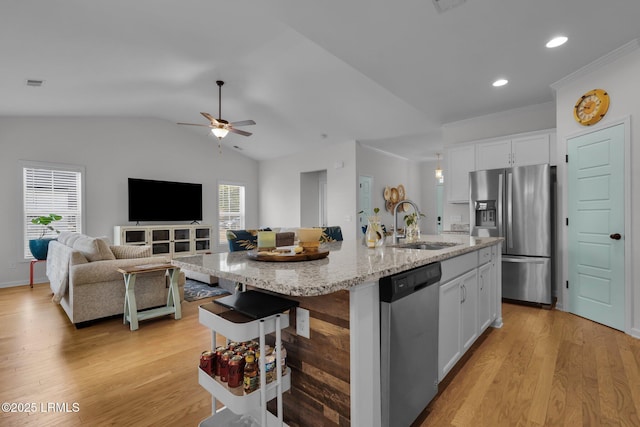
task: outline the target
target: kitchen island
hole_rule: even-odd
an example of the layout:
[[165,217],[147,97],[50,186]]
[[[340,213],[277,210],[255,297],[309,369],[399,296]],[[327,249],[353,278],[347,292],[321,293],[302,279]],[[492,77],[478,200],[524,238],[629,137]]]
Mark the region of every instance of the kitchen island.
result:
[[[276,293],[299,301],[300,307],[310,311],[310,339],[296,335],[294,318],[290,321],[291,326],[283,331],[283,341],[288,354],[287,362],[292,371],[291,392],[285,395],[284,410],[285,419],[292,425],[325,425],[380,426],[380,317],[378,279],[435,262],[443,262],[442,289],[455,291],[458,280],[475,278],[476,290],[474,313],[480,312],[477,305],[482,299],[478,294],[478,270],[483,267],[481,258],[488,253],[493,266],[499,266],[501,238],[478,238],[466,236],[449,235],[445,236],[424,236],[421,241],[450,242],[456,245],[439,250],[408,249],[388,246],[370,249],[355,241],[336,242],[322,246],[330,251],[328,258],[303,262],[265,262],[249,259],[244,252],[199,255],[175,259],[171,262],[179,267],[239,282],[247,286]],[[492,273],[484,276],[487,283],[493,282],[492,292],[487,293],[491,323],[495,328],[502,324],[500,305],[501,293],[499,268],[493,268]],[[476,325],[472,339],[459,338],[460,348],[442,364],[446,373],[480,333],[478,315],[472,322]],[[461,316],[462,330],[469,324],[467,317]],[[441,328],[451,326],[442,324],[439,335],[449,335]],[[451,348],[451,339],[444,347]],[[460,289],[466,285],[460,282]]]

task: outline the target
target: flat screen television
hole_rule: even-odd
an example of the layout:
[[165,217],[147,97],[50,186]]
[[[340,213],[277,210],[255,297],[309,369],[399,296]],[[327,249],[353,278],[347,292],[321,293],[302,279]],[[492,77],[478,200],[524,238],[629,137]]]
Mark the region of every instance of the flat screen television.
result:
[[129,221],[201,221],[203,217],[202,208],[202,184],[163,181],[128,178],[128,211]]

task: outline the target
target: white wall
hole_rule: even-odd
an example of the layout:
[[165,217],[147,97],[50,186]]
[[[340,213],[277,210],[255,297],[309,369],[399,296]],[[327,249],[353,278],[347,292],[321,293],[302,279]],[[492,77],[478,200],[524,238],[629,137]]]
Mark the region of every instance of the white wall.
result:
[[[390,232],[393,225],[393,215],[385,209],[384,187],[396,187],[401,184],[405,187],[405,197],[415,202],[422,211],[431,217],[434,217],[434,210],[429,211],[425,209],[422,194],[421,170],[422,164],[399,157],[390,155],[358,144],[357,149],[357,175],[371,176],[373,178],[371,203],[372,209],[378,207],[380,212],[381,221]],[[403,227],[402,219],[405,213],[399,213],[398,226]],[[423,232],[425,231],[425,221],[423,220],[420,225]],[[354,187],[354,194],[357,199],[357,188]],[[362,237],[361,229],[357,237]]]
[[[247,223],[257,225],[257,187],[258,163],[230,149],[224,149],[222,154],[218,153],[217,143],[212,139],[167,121],[150,119],[88,118],[4,118],[0,119],[0,186],[3,201],[0,205],[0,216],[3,220],[0,226],[3,243],[0,247],[0,286],[23,284],[28,283],[29,263],[22,259],[22,180],[19,160],[39,161],[83,165],[86,169],[86,210],[85,233],[95,236],[105,235],[113,238],[114,225],[127,224],[127,177],[203,183],[203,223],[212,224],[217,231],[217,189],[218,179],[246,184]],[[47,281],[43,262],[37,265],[36,277],[38,281]],[[173,203],[179,203],[179,195],[174,195]]]
[[[624,236],[632,242],[640,242],[640,219],[637,214],[640,210],[640,194],[637,188],[640,178],[640,151],[637,147],[640,143],[640,90],[639,78],[640,72],[640,48],[638,41],[634,41],[593,64],[578,71],[557,84],[557,132],[558,158],[563,158],[567,149],[566,140],[579,134],[601,128],[630,116],[631,129],[630,133],[631,151],[631,233]],[[607,114],[600,123],[588,129],[576,123],[572,116],[575,103],[582,94],[594,88],[603,88],[610,94],[610,106]],[[632,286],[632,299],[631,328],[628,332],[640,338],[640,279],[638,271],[640,259],[636,250],[631,255],[631,275],[629,279]],[[563,201],[561,215],[566,216],[566,164],[558,163],[558,184],[559,196]],[[566,251],[562,251],[564,281],[567,280]],[[563,242],[566,249],[566,230],[563,226]],[[563,299],[567,302],[568,294],[563,286]],[[631,248],[638,247],[632,243]]]
[[275,159],[261,161],[259,167],[259,217],[261,226],[282,227],[300,227],[301,201],[300,197],[301,185],[300,173],[327,170],[327,208],[328,224],[332,226],[341,226],[345,240],[354,238],[357,216],[355,191],[357,186],[355,142],[350,141]]
[[421,230],[423,234],[435,235],[437,232],[437,193],[436,191],[437,181],[435,177],[435,170],[437,166],[437,161],[424,161],[419,163],[418,167],[420,179],[420,202],[419,206],[426,217],[422,219],[421,226]]

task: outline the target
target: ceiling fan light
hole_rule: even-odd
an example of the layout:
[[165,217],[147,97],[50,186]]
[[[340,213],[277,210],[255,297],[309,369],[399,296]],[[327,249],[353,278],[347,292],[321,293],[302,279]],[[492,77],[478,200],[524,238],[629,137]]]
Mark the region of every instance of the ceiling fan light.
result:
[[228,129],[227,129],[223,127],[215,127],[211,129],[211,131],[214,135],[220,139],[224,138],[228,133],[229,132]]
[[565,36],[559,36],[550,40],[546,45],[547,48],[553,48],[558,47],[562,45],[567,42],[568,38]]

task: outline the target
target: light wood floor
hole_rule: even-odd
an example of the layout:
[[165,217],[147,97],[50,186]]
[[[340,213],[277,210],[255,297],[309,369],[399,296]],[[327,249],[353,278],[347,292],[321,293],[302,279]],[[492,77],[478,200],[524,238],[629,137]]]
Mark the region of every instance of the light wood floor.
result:
[[[37,411],[31,414],[0,412],[0,426],[195,426],[211,412],[209,394],[197,384],[197,367],[200,352],[210,346],[210,332],[198,323],[197,306],[208,300],[183,304],[183,320],[176,321],[169,317],[142,322],[139,331],[131,332],[118,317],[78,330],[71,325],[61,308],[51,302],[48,284],[39,284],[32,291],[28,286],[0,289],[0,402],[35,403]],[[503,304],[504,327],[487,333],[441,386],[441,392],[423,415],[420,426],[640,426],[640,341],[608,328],[563,312]],[[68,406],[68,412],[42,411],[49,402]]]

